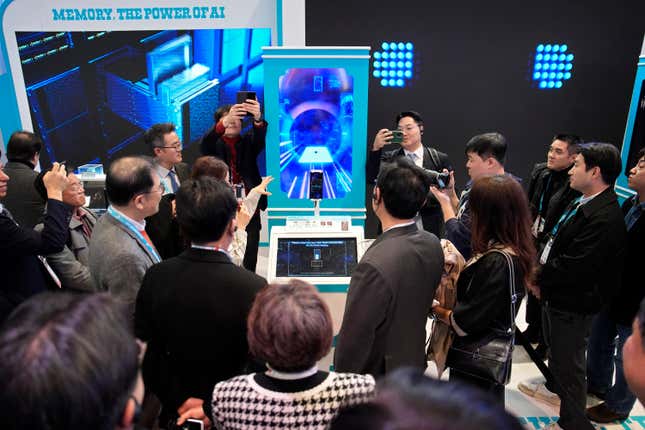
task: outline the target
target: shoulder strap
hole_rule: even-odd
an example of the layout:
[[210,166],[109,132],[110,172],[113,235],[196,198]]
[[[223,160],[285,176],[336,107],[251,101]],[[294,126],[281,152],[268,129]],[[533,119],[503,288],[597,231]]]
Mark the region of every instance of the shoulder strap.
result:
[[435,170],[440,171],[442,168],[439,156],[437,150],[431,147],[424,147],[426,148],[435,167]]
[[502,254],[506,258],[509,269],[509,278],[510,306],[510,316],[511,326],[508,330],[508,333],[511,334],[515,332],[516,325],[515,324],[515,310],[517,299],[515,284],[515,269],[513,261],[511,256],[507,252],[503,250],[496,249],[489,252],[496,252]]

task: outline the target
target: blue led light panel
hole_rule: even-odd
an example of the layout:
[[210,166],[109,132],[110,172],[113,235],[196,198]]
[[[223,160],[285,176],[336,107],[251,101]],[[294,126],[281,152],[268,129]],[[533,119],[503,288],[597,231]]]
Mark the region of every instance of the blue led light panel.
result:
[[570,52],[568,45],[564,44],[541,44],[537,45],[535,52],[532,58],[532,68],[531,73],[532,81],[536,84],[539,89],[558,89],[563,87],[564,83],[572,77],[574,54]]
[[374,52],[372,65],[373,67],[372,76],[379,81],[381,86],[399,88],[404,87],[414,74],[414,45],[410,42],[382,42],[380,46],[380,50]]

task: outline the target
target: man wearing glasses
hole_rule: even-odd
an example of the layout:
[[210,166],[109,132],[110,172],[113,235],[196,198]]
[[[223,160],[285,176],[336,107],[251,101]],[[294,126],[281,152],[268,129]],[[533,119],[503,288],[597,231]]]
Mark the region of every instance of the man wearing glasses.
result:
[[[446,154],[435,149],[422,144],[422,137],[424,129],[423,120],[419,113],[412,111],[403,111],[396,116],[397,129],[404,134],[399,148],[392,150],[383,150],[384,146],[392,142],[394,136],[391,130],[382,129],[377,132],[371,149],[368,154],[367,165],[367,177],[368,183],[373,183],[378,175],[381,163],[390,161],[398,157],[409,157],[416,165],[425,169],[441,172],[445,169],[449,171],[454,170]],[[441,208],[435,197],[429,193],[427,202],[421,209],[416,219],[418,225],[439,237],[443,234],[444,224]]]
[[98,220],[93,232],[89,252],[89,261],[90,271],[99,290],[109,292],[127,304],[130,317],[134,317],[134,306],[137,293],[146,270],[154,264],[161,261],[161,257],[145,230],[146,224],[145,218],[157,213],[164,188],[159,177],[155,171],[152,163],[141,157],[124,157],[111,162],[106,177],[106,191],[110,204],[107,213]]
[[190,172],[188,165],[182,162],[182,144],[176,132],[175,124],[170,123],[158,123],[149,128],[143,137],[153,156],[153,167],[159,177],[164,190],[159,206],[159,211],[146,219],[146,231],[156,247],[163,260],[177,255],[183,251],[183,245],[175,215],[174,204],[174,195],[183,181],[189,178]]

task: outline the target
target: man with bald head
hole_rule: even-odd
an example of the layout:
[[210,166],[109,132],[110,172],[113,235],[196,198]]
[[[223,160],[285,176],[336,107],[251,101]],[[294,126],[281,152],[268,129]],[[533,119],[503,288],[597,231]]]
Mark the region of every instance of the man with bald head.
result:
[[134,305],[141,282],[147,269],[160,260],[159,254],[145,231],[145,218],[156,213],[164,190],[151,162],[142,157],[124,157],[111,162],[106,177],[106,191],[110,205],[106,214],[98,220],[93,232],[89,252],[89,264],[92,275],[99,290],[107,291],[128,305],[131,317],[134,318]]

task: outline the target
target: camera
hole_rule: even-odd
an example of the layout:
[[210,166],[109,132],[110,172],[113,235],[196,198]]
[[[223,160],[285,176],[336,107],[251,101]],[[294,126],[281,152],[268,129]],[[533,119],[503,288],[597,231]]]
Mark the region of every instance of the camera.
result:
[[440,189],[445,189],[448,185],[450,181],[450,174],[447,172],[439,172],[434,170],[428,169],[423,169],[426,176],[429,180],[431,185],[433,185]]

